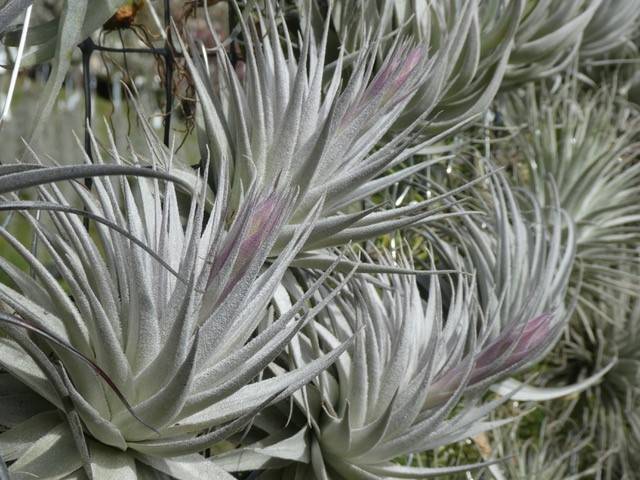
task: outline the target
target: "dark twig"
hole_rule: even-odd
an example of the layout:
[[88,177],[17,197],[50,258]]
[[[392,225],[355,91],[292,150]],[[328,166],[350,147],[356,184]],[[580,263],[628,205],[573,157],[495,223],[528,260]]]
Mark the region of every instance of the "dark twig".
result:
[[168,0],[164,0],[164,19],[166,34],[167,34],[166,38],[164,51],[165,67],[165,98],[164,135],[163,139],[165,146],[169,147],[170,136],[171,118],[173,106],[173,72],[174,66],[172,53],[171,30],[170,26],[171,20],[170,4]]
[[[93,160],[90,129],[92,121],[91,82],[91,68],[90,63],[92,54],[95,49],[95,44],[89,36],[79,46],[82,53],[83,82],[85,111],[84,122],[84,146],[85,152],[89,160]],[[93,182],[91,178],[87,177],[84,182],[87,189],[91,190]],[[83,221],[85,228],[89,231],[90,222],[89,218],[85,217]]]
[[[92,39],[89,37],[82,42],[79,46],[82,53],[83,83],[84,93],[85,118],[84,133],[84,145],[85,151],[89,159],[93,160],[91,145],[91,141],[90,130],[92,119],[91,90],[91,77],[90,62],[92,53],[96,50],[96,46]],[[87,182],[91,182],[91,179],[87,179],[86,182],[88,188],[90,188],[91,184]]]

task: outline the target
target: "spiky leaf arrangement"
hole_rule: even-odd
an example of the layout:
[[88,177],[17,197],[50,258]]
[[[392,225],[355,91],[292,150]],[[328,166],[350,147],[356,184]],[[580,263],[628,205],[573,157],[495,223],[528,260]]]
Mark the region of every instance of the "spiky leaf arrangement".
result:
[[488,108],[503,80],[513,45],[513,40],[526,2],[518,0],[509,2],[465,0],[456,0],[440,2],[419,2],[387,0],[380,2],[360,2],[356,0],[338,0],[333,13],[333,19],[339,36],[345,39],[345,45],[352,51],[357,51],[367,45],[367,34],[372,31],[377,32],[381,43],[389,48],[392,43],[389,39],[400,33],[407,35],[424,48],[433,59],[429,81],[422,86],[398,124],[405,125],[418,118],[425,120],[427,132],[438,132],[461,125]]
[[640,0],[603,0],[584,32],[580,53],[581,59],[606,56],[622,47],[633,47],[633,40],[640,32]]
[[543,210],[538,200],[524,192],[514,190],[502,173],[497,172],[492,179],[472,190],[463,209],[458,204],[452,207],[460,211],[460,215],[448,219],[441,232],[436,234],[434,230],[420,229],[420,235],[433,242],[441,253],[441,268],[449,268],[459,265],[463,270],[477,275],[478,301],[485,318],[493,322],[495,331],[499,332],[517,319],[521,322],[538,316],[544,312],[554,311],[559,318],[566,320],[569,306],[565,300],[575,253],[575,237],[573,223],[560,208],[557,202]]
[[[582,44],[584,32],[602,3],[609,3],[601,0],[570,0],[559,4],[546,0],[529,0],[527,4],[526,11],[518,29],[515,40],[515,46],[509,60],[509,67],[502,87],[510,87],[563,72],[577,56]],[[607,15],[610,10],[603,8],[602,14]]]
[[[571,420],[559,434],[558,438],[580,435],[591,437],[590,445],[581,454],[582,463],[598,463],[597,473],[600,477],[610,480],[618,478],[634,478],[639,465],[635,453],[640,446],[639,430],[640,392],[638,388],[638,379],[640,375],[640,358],[638,354],[640,315],[640,301],[636,290],[626,291],[605,284],[600,289],[600,294],[594,298],[596,309],[588,311],[592,331],[580,326],[575,326],[549,359],[550,369],[544,376],[545,383],[570,382],[610,365],[600,382],[589,390],[586,395],[575,398],[569,409],[552,403],[548,406],[552,416],[570,416]],[[631,283],[638,280],[638,263],[626,263],[617,266],[622,275]]]
[[438,58],[433,76],[434,82],[425,85],[416,99],[415,107],[406,114],[405,119],[429,112],[430,128],[450,127],[472,116],[486,111],[499,88],[506,89],[564,72],[577,57],[584,59],[607,54],[636,35],[639,1],[595,0],[570,0],[559,5],[547,0],[492,0],[487,2],[456,0],[437,2],[384,1],[363,3],[351,0],[338,0],[333,15],[336,29],[345,40],[346,47],[356,51],[366,44],[366,31],[378,31],[382,41],[401,31],[426,46],[431,55]]
[[[569,81],[556,95],[544,91],[538,94],[532,86],[525,98],[512,97],[508,116],[513,127],[527,125],[515,138],[524,162],[514,167],[522,183],[536,195],[543,206],[550,206],[554,196],[576,225],[577,261],[572,281],[574,294],[581,288],[577,312],[584,317],[584,309],[593,308],[592,299],[598,296],[602,285],[611,283],[628,292],[629,286],[617,268],[620,263],[637,261],[633,247],[640,237],[640,208],[637,201],[640,194],[640,168],[638,164],[637,127],[639,120],[636,112],[626,104],[617,102],[613,94],[607,89],[592,93],[577,93],[575,83]],[[553,180],[557,194],[549,189],[549,179]]]
[[[598,448],[594,454],[596,457],[611,454],[606,460],[603,467],[604,477],[611,480],[615,478],[633,478],[640,466],[636,453],[640,447],[640,390],[638,386],[640,375],[640,358],[638,346],[640,342],[640,299],[635,295],[613,290],[611,294],[615,300],[603,296],[601,307],[609,313],[611,323],[604,325],[597,333],[598,342],[602,345],[598,351],[603,353],[602,358],[594,358],[596,366],[612,358],[616,360],[616,364],[604,377],[602,383],[595,388],[594,403],[591,408],[593,434]],[[629,273],[637,279],[638,269],[621,266],[621,271]]]
[[[567,417],[562,415],[556,416],[560,411],[551,405],[539,413],[544,417],[539,426],[528,422],[527,417],[519,418],[510,428],[494,430],[492,446],[498,456],[507,460],[490,467],[492,473],[497,480],[524,480],[532,478],[543,480],[592,478],[602,469],[602,460],[606,460],[607,454],[590,464],[583,465],[583,457],[589,449],[593,438],[588,435],[588,429],[585,427],[583,432],[579,432],[579,426],[571,424]],[[577,431],[569,433],[563,431],[564,428]],[[536,404],[537,409],[545,408]]]
[[[635,34],[640,0],[571,0],[557,5],[551,0],[337,1],[295,2],[298,16],[285,16],[286,2],[228,2],[239,24],[228,39],[207,50],[174,35],[196,91],[200,170],[163,147],[146,121],[140,122],[152,153],[147,161],[135,155],[127,168],[114,147],[107,165],[95,141],[96,166],[0,165],[0,212],[20,212],[35,240],[27,247],[2,223],[0,238],[13,249],[12,258],[1,255],[0,320],[0,426],[0,478],[93,478],[230,479],[236,471],[254,478],[332,480],[444,477],[488,466],[495,477],[577,478],[593,474],[608,480],[635,476],[638,466],[633,454],[639,447],[638,269],[639,209],[638,113],[612,93],[634,94],[629,71],[620,76],[622,88],[586,94],[578,83],[531,85],[529,90],[508,88],[599,63]],[[36,29],[32,41],[44,41],[34,58],[71,50],[111,2],[67,1],[56,30]],[[524,443],[515,428],[508,437],[486,433],[522,412],[506,399],[558,399],[543,414],[569,420],[553,427],[543,420]],[[462,142],[473,159],[441,168],[435,155],[454,150],[448,135],[488,109],[500,88],[505,94],[484,123],[484,155],[469,135]],[[486,464],[416,464],[480,432],[495,447],[481,452]],[[505,114],[517,148],[492,148],[488,125]],[[46,95],[49,108],[70,61],[67,55],[56,55]],[[504,379],[544,356],[563,331],[563,340],[535,377]],[[9,0],[0,9],[0,32],[30,2]],[[356,241],[367,268],[332,247]],[[512,156],[504,174],[490,164],[491,151]],[[582,322],[564,330],[575,299]],[[492,461],[516,451],[520,458],[501,467]],[[35,186],[36,199],[26,201],[15,192]],[[474,165],[490,175],[467,181]],[[92,192],[75,180],[95,176]],[[414,279],[415,265],[432,274]],[[52,182],[73,180],[68,191]],[[521,189],[512,190],[509,173]]]
[[[429,297],[423,304],[414,278],[406,276],[376,276],[378,287],[369,282],[353,281],[329,310],[319,316],[314,329],[291,345],[291,366],[307,364],[315,356],[361,331],[348,356],[344,356],[313,385],[293,397],[291,421],[287,422],[289,406],[285,403],[264,412],[255,419],[255,426],[267,433],[266,437],[247,447],[218,457],[217,464],[232,470],[277,468],[264,478],[303,478],[332,479],[372,478],[423,478],[463,471],[474,467],[467,465],[450,468],[418,468],[392,463],[398,457],[439,447],[501,425],[504,421],[486,422],[482,419],[501,402],[482,403],[481,397],[489,383],[526,363],[555,336],[558,324],[551,315],[544,314],[523,324],[513,323],[496,339],[489,340],[487,329],[480,325],[472,299],[469,279],[457,276],[452,297],[444,299],[437,276],[431,277]],[[286,310],[302,291],[293,281],[286,282],[289,292],[276,297],[280,309]],[[299,446],[296,457],[285,457],[278,448],[295,440]]]
[[[71,478],[81,467],[92,478],[110,478],[115,468],[123,478],[135,478],[153,469],[172,478],[231,478],[197,454],[242,428],[260,407],[289,395],[334,360],[346,344],[283,376],[251,383],[317,311],[301,312],[299,303],[275,318],[266,307],[289,263],[306,240],[317,206],[270,265],[264,263],[291,211],[295,195],[276,184],[267,191],[248,190],[241,209],[229,216],[224,183],[206,220],[203,181],[183,212],[172,184],[139,178],[134,181],[95,178],[95,195],[74,183],[74,189],[91,213],[116,225],[137,239],[138,244],[101,222],[90,236],[79,217],[57,210],[41,217],[24,213],[41,245],[34,253],[3,228],[0,234],[23,258],[33,273],[33,277],[2,258],[0,267],[12,280],[13,286],[0,284],[1,323],[6,335],[0,341],[0,366],[11,375],[2,374],[2,392],[18,391],[15,396],[2,398],[11,430],[0,436],[0,456],[11,462],[12,478]],[[42,201],[66,207],[72,202],[54,185],[38,189]],[[146,244],[165,264],[150,255],[138,243]],[[255,329],[265,321],[270,325],[254,336]]]
[[[392,463],[398,457],[437,448],[502,424],[482,421],[501,401],[484,404],[480,400],[492,383],[531,363],[552,345],[567,320],[561,305],[573,253],[571,239],[562,238],[563,218],[558,211],[551,232],[538,217],[526,221],[503,179],[488,192],[496,197],[497,218],[484,220],[492,226],[485,231],[468,221],[463,234],[471,239],[457,252],[440,243],[442,257],[477,276],[457,275],[442,286],[438,276],[431,277],[423,300],[414,279],[405,276],[377,275],[374,282],[351,281],[333,306],[317,318],[316,327],[292,343],[290,365],[305,365],[311,358],[362,329],[348,357],[341,357],[333,368],[319,377],[318,381],[294,397],[292,418],[287,423],[288,404],[262,412],[254,424],[267,435],[242,449],[218,458],[219,464],[229,470],[278,469],[264,478],[293,478],[298,475],[321,479],[380,478],[421,478],[463,471],[471,466],[451,468],[416,468]],[[290,276],[283,283],[285,291],[276,296],[276,304],[284,311],[303,291],[300,284]],[[306,441],[295,457],[284,457],[280,449],[294,442]],[[508,267],[518,261],[520,267],[512,277]],[[549,285],[554,285],[555,295],[549,296]],[[534,200],[530,203],[542,215]],[[293,460],[301,464],[287,466]]]
[[[246,71],[244,79],[240,79],[226,55],[220,55],[215,66],[189,60],[200,100],[204,141],[213,160],[231,162],[231,196],[235,206],[244,187],[254,182],[259,185],[267,184],[277,178],[299,189],[300,193],[291,221],[281,240],[285,238],[324,194],[327,198],[305,249],[310,250],[374,237],[409,224],[429,219],[431,201],[380,211],[362,208],[361,203],[387,187],[427,165],[428,161],[392,171],[419,150],[436,139],[424,136],[411,125],[389,139],[385,136],[407,108],[428,79],[434,77],[437,60],[428,57],[423,46],[414,47],[401,39],[389,50],[375,73],[374,68],[379,53],[375,43],[355,55],[346,73],[344,51],[340,55],[332,74],[326,75],[324,65],[329,24],[325,24],[322,38],[318,43],[307,25],[300,40],[297,57],[287,29],[281,29],[271,4],[267,1],[265,17],[258,9],[245,9],[241,25],[246,42]],[[211,83],[210,71],[217,80]]]

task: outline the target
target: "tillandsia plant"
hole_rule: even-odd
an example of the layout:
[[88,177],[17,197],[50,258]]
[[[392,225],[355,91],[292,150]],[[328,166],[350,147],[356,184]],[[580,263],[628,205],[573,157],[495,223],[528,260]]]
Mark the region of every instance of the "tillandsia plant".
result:
[[[332,296],[331,292],[313,309],[301,311],[303,300],[314,293],[321,279],[290,310],[275,313],[266,307],[289,263],[304,243],[320,206],[313,209],[280,253],[268,266],[264,262],[292,210],[295,194],[276,182],[269,190],[248,189],[241,210],[228,216],[225,183],[220,183],[213,209],[205,220],[205,183],[198,184],[186,211],[181,211],[173,184],[142,179],[128,181],[95,178],[93,194],[77,183],[72,186],[90,212],[115,224],[157,253],[164,264],[114,229],[99,222],[91,235],[80,219],[63,210],[71,203],[55,185],[39,187],[39,195],[46,203],[58,203],[63,211],[51,211],[46,218],[25,213],[41,246],[35,253],[2,227],[0,234],[23,258],[33,272],[32,276],[2,258],[0,267],[13,282],[0,285],[1,323],[5,334],[0,341],[3,393],[18,391],[13,397],[3,396],[3,424],[11,429],[0,435],[0,457],[13,462],[9,468],[12,478],[74,478],[77,474],[99,478],[139,478],[155,470],[162,478],[232,478],[197,454],[243,428],[261,407],[284,398],[327,367],[349,345],[349,340],[306,365],[281,376],[252,381]],[[256,327],[267,322],[268,326],[255,336]]]
[[[411,453],[419,453],[461,440],[510,421],[487,422],[483,419],[504,400],[483,402],[482,397],[492,382],[532,361],[556,335],[563,322],[547,312],[521,323],[517,318],[495,338],[491,339],[492,321],[481,318],[473,294],[473,277],[460,275],[447,279],[453,293],[444,296],[437,274],[430,277],[428,298],[423,302],[413,276],[375,275],[376,283],[353,279],[349,282],[331,306],[319,315],[314,325],[292,343],[286,364],[271,367],[279,375],[284,375],[289,369],[308,364],[317,355],[332,349],[357,333],[357,339],[346,355],[340,357],[333,368],[325,372],[311,385],[293,396],[290,405],[286,402],[261,412],[254,421],[256,442],[218,457],[215,463],[229,470],[266,470],[262,478],[353,479],[424,478],[465,471],[482,465],[460,465],[449,468],[423,468],[399,464],[397,460]],[[285,276],[281,293],[275,296],[278,309],[286,312],[304,291],[304,282]],[[396,257],[401,264],[408,262],[399,251]]]
[[513,42],[526,2],[518,0],[508,2],[467,0],[456,0],[439,2],[392,0],[361,2],[354,0],[336,0],[332,15],[338,36],[345,38],[346,47],[354,52],[367,46],[367,34],[372,31],[377,33],[379,42],[388,50],[393,44],[393,38],[397,35],[406,35],[424,48],[433,61],[430,73],[430,81],[422,85],[412,102],[399,121],[399,125],[404,125],[421,118],[426,124],[426,130],[435,133],[459,126],[487,110],[503,80],[513,46]]
[[[527,417],[519,418],[510,428],[494,430],[492,445],[498,456],[508,460],[491,466],[493,477],[498,480],[527,480],[533,478],[544,480],[553,480],[557,479],[574,480],[586,478],[594,478],[601,470],[603,461],[608,457],[607,453],[591,464],[583,465],[583,455],[590,450],[593,439],[587,432],[572,432],[580,429],[576,426],[571,427],[569,417],[565,415],[554,417],[557,413],[562,413],[560,409],[548,408],[541,413],[544,417],[536,432],[536,426],[527,421]],[[569,434],[562,430],[568,425]]]
[[582,436],[589,435],[591,441],[580,457],[583,464],[597,464],[597,472],[600,477],[610,480],[621,478],[630,479],[635,477],[639,464],[635,453],[640,446],[639,428],[640,394],[638,383],[640,372],[640,358],[638,351],[640,316],[640,301],[634,284],[638,277],[638,263],[626,262],[617,267],[628,283],[626,291],[608,284],[602,284],[600,296],[593,295],[594,309],[588,311],[592,333],[577,325],[549,358],[551,368],[544,374],[548,379],[548,384],[570,381],[614,363],[607,369],[600,382],[591,388],[588,396],[575,398],[571,407],[562,409],[552,403],[549,407],[550,415],[568,417],[569,412],[573,418],[560,433],[569,436],[576,436],[581,430],[588,429]]
[[410,119],[431,111],[429,128],[451,127],[487,110],[499,88],[506,89],[564,72],[578,56],[582,59],[605,55],[626,42],[630,42],[637,33],[637,22],[640,3],[636,0],[569,0],[560,5],[548,0],[494,0],[482,2],[470,0],[450,0],[441,2],[413,1],[385,1],[360,2],[352,0],[338,0],[332,14],[338,35],[345,37],[346,47],[355,52],[366,43],[365,36],[368,30],[378,31],[382,43],[391,44],[390,37],[397,33],[403,33],[423,44],[433,56],[439,58],[434,69],[434,81],[423,87],[413,107],[404,115]]
[[[378,192],[438,160],[425,160],[411,167],[404,163],[412,154],[437,140],[424,134],[412,124],[391,138],[384,137],[414,99],[418,91],[433,74],[434,61],[428,57],[424,48],[400,39],[386,54],[376,74],[373,69],[378,57],[378,48],[375,43],[360,51],[346,73],[342,52],[332,73],[326,76],[324,65],[329,24],[325,22],[323,37],[317,42],[308,23],[299,40],[297,57],[287,28],[279,28],[278,19],[271,3],[266,2],[266,17],[257,9],[237,10],[246,44],[246,70],[243,80],[239,78],[227,55],[218,55],[215,65],[187,57],[200,101],[203,156],[211,155],[214,162],[230,162],[230,199],[236,207],[247,184],[265,185],[278,178],[298,189],[299,194],[295,210],[275,249],[280,249],[296,226],[324,194],[326,199],[304,250],[312,250],[375,237],[403,226],[438,217],[441,212],[427,210],[435,200],[381,210],[368,202]],[[317,258],[311,257],[305,265],[317,265]],[[214,187],[220,180],[214,176],[211,181]]]
[[[546,78],[564,71],[577,57],[582,44],[584,32],[598,11],[602,16],[597,20],[602,23],[603,17],[610,18],[611,9],[604,6],[604,4],[621,3],[598,0],[569,0],[560,4],[547,0],[529,0],[515,39],[515,46],[509,60],[509,66],[503,85],[503,89],[542,78]],[[597,10],[602,6],[602,10]]]
[[[638,383],[640,376],[640,357],[638,351],[640,316],[640,300],[635,292],[631,294],[614,290],[610,293],[616,301],[605,300],[600,307],[607,309],[612,322],[598,329],[597,336],[602,357],[593,359],[596,367],[612,358],[617,360],[614,366],[603,378],[602,382],[595,388],[594,403],[591,407],[592,423],[592,433],[598,440],[594,443],[597,449],[592,455],[596,458],[607,455],[602,467],[603,477],[610,480],[617,478],[634,478],[640,465],[636,453],[640,445],[640,391]],[[631,278],[637,279],[638,267],[621,266],[621,271],[629,273]],[[604,338],[614,339],[608,343]]]
[[[460,215],[449,218],[437,228],[417,228],[413,238],[413,256],[423,268],[425,263],[421,254],[427,244],[438,253],[439,268],[448,269],[455,265],[478,276],[474,293],[481,317],[492,323],[488,331],[489,338],[499,337],[513,325],[524,324],[546,312],[552,312],[558,324],[566,326],[573,310],[573,302],[568,292],[576,251],[574,226],[572,221],[555,200],[553,207],[543,208],[534,196],[520,190],[513,190],[503,173],[496,173],[493,179],[473,188],[466,197],[463,210],[459,204],[453,209],[460,209]],[[496,394],[513,396],[514,400],[535,401],[555,399],[580,393],[600,381],[606,369],[586,378],[574,378],[562,385],[549,389],[534,387],[513,378],[498,381],[491,388]],[[559,330],[553,341],[546,342],[547,353],[559,339]],[[418,184],[424,184],[424,179],[416,179]],[[539,357],[543,357],[546,352],[539,352]]]
[[[634,246],[640,237],[640,208],[638,202],[640,191],[640,166],[638,162],[638,127],[640,119],[636,110],[626,102],[618,101],[608,88],[592,93],[579,93],[575,81],[569,81],[555,94],[529,88],[526,97],[511,96],[506,117],[510,126],[519,132],[515,137],[522,160],[515,168],[517,177],[538,199],[544,207],[552,205],[556,200],[572,219],[576,226],[577,261],[572,282],[573,295],[578,295],[577,313],[584,317],[584,310],[591,308],[594,296],[598,297],[602,284],[611,283],[628,292],[624,275],[616,266],[626,261],[637,262]],[[549,179],[553,179],[554,189],[549,189]]]
[[[400,459],[461,440],[499,425],[482,420],[504,400],[484,404],[480,402],[490,385],[533,362],[549,349],[566,323],[565,296],[574,250],[571,222],[558,210],[543,213],[535,199],[525,196],[526,202],[522,207],[503,177],[499,175],[476,195],[486,214],[477,222],[471,214],[452,218],[439,236],[422,233],[428,244],[434,245],[435,254],[445,266],[471,273],[446,280],[442,286],[438,276],[429,277],[427,293],[422,297],[413,278],[378,274],[376,282],[351,281],[334,304],[291,346],[290,365],[271,368],[282,372],[306,362],[350,333],[363,329],[347,357],[341,357],[333,368],[287,403],[262,411],[255,421],[256,433],[245,438],[245,448],[219,456],[216,462],[226,470],[265,470],[264,478],[420,478],[461,472],[474,466],[432,468],[403,465]],[[289,274],[275,303],[284,311],[304,291],[299,279]],[[395,254],[401,266],[413,268],[400,252]],[[523,209],[534,211],[525,216]]]
[[[163,1],[164,27],[153,0],[52,0],[60,18],[37,26],[44,2],[0,0],[0,31],[7,55],[23,65],[53,60],[38,120],[45,123],[79,42],[83,42],[86,135],[84,165],[61,166],[27,146],[35,164],[0,163],[0,479],[225,479],[368,480],[422,478],[578,478],[591,475],[606,480],[637,477],[635,451],[640,447],[638,354],[640,205],[637,108],[619,97],[633,99],[634,57],[614,58],[619,50],[636,50],[640,0],[331,0]],[[158,81],[166,86],[163,123],[144,118],[144,95],[129,87],[130,101],[140,116],[130,130],[149,145],[148,157],[116,151],[121,138],[91,130],[91,50],[121,55],[125,83],[141,90]],[[143,3],[156,27],[136,29],[144,48],[112,48],[90,37],[100,26],[110,29]],[[152,76],[135,64],[136,55],[151,53],[166,60]],[[17,65],[11,76],[8,99],[20,84]],[[186,98],[173,110],[171,85]],[[171,127],[184,136],[184,142],[171,142]],[[536,401],[547,401],[543,409],[527,416]],[[195,133],[179,131],[195,118]],[[164,123],[164,139],[157,138],[155,124]],[[612,67],[611,61],[625,61],[624,70]],[[197,23],[197,38],[187,32]]]
[[[561,209],[557,201],[544,209],[537,199],[525,192],[513,190],[504,174],[496,173],[492,179],[472,189],[462,209],[458,204],[451,207],[461,213],[440,223],[440,229],[418,229],[418,238],[425,240],[440,252],[441,268],[460,268],[477,276],[477,300],[485,318],[494,323],[495,334],[514,322],[525,322],[546,312],[551,312],[565,323],[571,307],[566,300],[568,284],[575,255],[575,238],[573,222]],[[418,243],[417,248],[422,249],[424,244]]]
[[640,0],[604,0],[601,4],[584,31],[580,52],[581,59],[596,58],[602,58],[624,46],[634,48],[633,41],[640,33]]

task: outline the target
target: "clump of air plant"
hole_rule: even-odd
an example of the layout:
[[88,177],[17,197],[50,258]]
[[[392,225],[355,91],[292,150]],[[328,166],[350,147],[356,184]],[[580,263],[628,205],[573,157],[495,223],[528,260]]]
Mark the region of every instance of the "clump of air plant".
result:
[[[428,56],[426,49],[407,40],[399,40],[384,53],[379,67],[374,69],[380,53],[379,44],[372,43],[347,60],[343,49],[331,72],[324,67],[329,23],[325,23],[322,37],[317,41],[309,24],[303,31],[296,51],[287,29],[281,27],[271,4],[267,1],[265,13],[252,9],[237,13],[255,18],[255,22],[240,20],[245,43],[246,71],[243,79],[239,78],[227,55],[219,55],[216,62],[210,64],[198,59],[188,59],[201,105],[200,122],[204,157],[210,156],[213,162],[230,162],[230,195],[234,205],[240,205],[241,192],[250,184],[268,184],[277,178],[299,190],[295,211],[276,248],[276,252],[320,197],[327,196],[306,247],[306,251],[372,238],[419,221],[428,221],[433,200],[376,211],[370,199],[378,192],[439,160],[426,160],[407,168],[404,161],[437,139],[423,133],[413,124],[389,137],[391,128],[413,103],[420,90],[433,79],[436,59]],[[213,186],[221,180],[212,177]]]
[[477,276],[477,298],[486,321],[492,323],[496,335],[517,318],[521,321],[534,318],[545,312],[551,312],[566,321],[570,308],[566,296],[575,253],[575,237],[573,223],[561,209],[556,200],[554,206],[543,209],[540,203],[530,195],[513,189],[504,175],[497,171],[493,177],[470,190],[464,204],[452,204],[451,208],[459,215],[447,217],[438,225],[439,229],[418,229],[418,236],[433,244],[441,256],[440,268],[460,268]]
[[488,108],[503,81],[513,47],[513,42],[526,2],[517,0],[504,3],[457,0],[442,2],[399,3],[392,0],[380,2],[360,2],[356,0],[336,0],[332,15],[332,19],[340,38],[344,38],[344,44],[351,53],[367,47],[367,32],[376,32],[380,43],[389,50],[397,33],[406,35],[427,50],[433,59],[429,74],[430,81],[422,85],[412,102],[400,119],[399,125],[405,125],[421,118],[427,131],[434,133],[461,126]]
[[[290,405],[285,402],[264,411],[255,418],[253,435],[244,441],[246,446],[217,457],[216,464],[230,471],[266,469],[265,478],[349,479],[354,478],[423,478],[466,471],[483,465],[462,465],[438,468],[399,465],[395,460],[412,453],[419,453],[462,440],[501,425],[511,420],[485,421],[485,417],[505,400],[483,402],[483,396],[493,382],[529,364],[555,339],[564,322],[548,312],[523,320],[515,318],[495,337],[491,336],[492,324],[482,320],[474,298],[472,277],[456,275],[450,296],[444,297],[437,274],[430,278],[428,297],[422,300],[413,276],[375,275],[375,283],[353,278],[332,305],[318,316],[314,326],[293,342],[290,348],[290,359],[271,369],[283,376],[293,366],[305,365],[314,357],[357,334],[354,345],[311,385],[293,396]],[[304,290],[304,284],[286,276],[283,290],[275,297],[277,308],[286,312]],[[411,268],[401,252],[397,253],[402,268]],[[290,446],[285,455],[282,451],[285,445]]]
[[[4,370],[3,384],[19,393],[3,401],[3,409],[16,414],[6,425],[11,429],[0,436],[0,456],[10,462],[11,478],[64,478],[82,470],[91,478],[104,478],[116,469],[125,478],[137,478],[154,470],[171,478],[231,478],[198,453],[242,429],[261,407],[284,398],[333,362],[350,341],[286,375],[253,381],[318,310],[300,311],[301,303],[275,316],[267,307],[284,272],[305,241],[318,207],[313,209],[278,255],[268,265],[264,263],[291,211],[296,194],[276,183],[267,191],[247,190],[242,207],[227,225],[226,187],[223,183],[205,220],[205,183],[199,181],[184,212],[173,185],[139,178],[130,181],[95,178],[92,193],[77,183],[72,185],[93,218],[101,220],[90,235],[69,199],[54,185],[39,187],[40,201],[11,203],[14,209],[49,209],[47,216],[25,214],[41,246],[34,253],[2,227],[0,233],[30,267],[32,276],[2,258],[0,265],[14,285],[0,284],[0,322],[6,335],[0,339],[0,364]],[[50,179],[52,169],[36,169],[31,179],[9,174],[0,178],[1,187],[37,185],[37,172]],[[96,165],[94,169],[132,172],[140,170],[114,165]],[[33,166],[2,167],[20,172]],[[255,336],[256,329],[266,321],[270,325]],[[163,176],[149,169],[145,176]],[[319,287],[316,283],[305,295],[310,295]],[[320,304],[331,300],[331,292]]]
[[[499,480],[527,480],[533,478],[543,480],[591,478],[599,472],[606,455],[589,464],[584,464],[584,457],[591,447],[592,440],[587,429],[580,432],[578,426],[558,408],[545,408],[536,404],[537,412],[520,418],[509,428],[493,430],[491,445],[498,456],[506,460],[490,467],[493,477]],[[528,416],[536,416],[537,423],[528,422]],[[527,404],[518,407],[527,409]]]
[[[611,9],[604,6],[606,4],[623,2],[602,2],[602,0],[568,0],[560,5],[544,0],[532,0],[527,3],[526,11],[519,25],[515,40],[515,45],[509,59],[509,65],[502,88],[512,87],[543,78],[547,78],[565,71],[578,56],[583,40],[585,30],[599,13],[598,22],[605,18],[609,19],[615,15],[609,16]],[[598,11],[602,3],[602,10]]]
[[437,59],[432,78],[440,80],[425,85],[416,99],[416,105],[404,116],[413,117],[429,112],[430,129],[446,128],[486,111],[499,89],[507,89],[565,72],[577,58],[588,59],[613,51],[623,43],[629,43],[636,33],[640,2],[609,0],[568,0],[560,6],[546,0],[522,1],[513,0],[469,1],[460,0],[412,4],[388,0],[381,2],[359,2],[355,0],[338,0],[332,13],[335,26],[349,51],[356,52],[366,44],[366,31],[377,31],[381,42],[388,44],[395,33],[401,32],[427,46]]
[[624,274],[616,267],[626,262],[638,262],[633,248],[640,237],[640,207],[637,200],[640,194],[640,171],[637,129],[640,119],[637,112],[627,104],[619,102],[608,88],[592,93],[580,93],[575,83],[567,82],[555,95],[543,90],[539,94],[532,86],[523,99],[513,94],[508,105],[507,116],[510,126],[519,132],[515,137],[519,152],[517,158],[520,162],[515,169],[519,182],[535,195],[543,207],[551,206],[556,200],[572,219],[576,227],[577,258],[572,277],[572,295],[577,295],[577,314],[586,322],[585,310],[591,309],[599,294],[602,285],[609,284],[625,289]]
[[640,390],[638,386],[640,377],[640,298],[632,282],[637,282],[638,264],[626,263],[618,266],[621,277],[628,279],[629,286],[626,291],[606,284],[602,284],[600,294],[594,298],[593,308],[587,312],[591,317],[589,324],[592,330],[588,332],[576,325],[549,359],[551,368],[546,375],[548,384],[563,382],[574,382],[591,372],[601,371],[601,381],[576,399],[575,405],[561,415],[574,417],[575,426],[568,432],[575,435],[578,429],[588,427],[591,439],[590,446],[581,456],[584,462],[601,460],[598,472],[604,479],[633,478],[640,465],[635,454],[640,446]]
[[640,33],[640,0],[629,0],[625,1],[615,0],[603,0],[584,31],[580,52],[581,60],[593,58],[600,59],[625,47],[637,50],[633,43],[634,38]]
[[580,455],[582,466],[597,470],[604,478],[633,478],[636,468],[633,453],[638,445],[636,412],[638,408],[637,384],[638,380],[636,334],[638,291],[636,286],[638,262],[636,246],[639,238],[640,213],[637,200],[640,194],[637,137],[638,114],[633,108],[616,98],[612,89],[607,88],[594,92],[581,92],[575,82],[569,81],[552,94],[543,87],[538,91],[531,87],[525,97],[511,96],[507,111],[510,126],[518,131],[515,137],[520,152],[514,170],[521,184],[537,197],[542,205],[559,203],[575,223],[576,241],[576,263],[572,270],[569,293],[576,302],[576,318],[558,346],[542,383],[549,385],[572,383],[596,371],[601,380],[580,396],[572,411],[563,411],[562,415],[571,415],[577,423],[590,425],[593,448],[585,448]]
[[[185,40],[176,31],[161,37],[194,86],[199,159],[179,159],[143,118],[139,123],[150,150],[149,158],[120,156],[110,135],[109,160],[93,138],[95,164],[78,166],[0,165],[0,212],[11,212],[0,226],[0,237],[14,255],[0,254],[0,478],[209,480],[237,478],[333,480],[446,477],[480,471],[481,478],[635,478],[640,463],[640,303],[637,281],[640,270],[640,172],[637,109],[615,96],[634,98],[633,75],[596,92],[581,84],[584,74],[559,81],[571,69],[593,66],[628,46],[640,19],[640,0],[519,0],[230,2],[226,2],[237,25],[219,39],[205,2],[187,2],[174,19],[177,26],[203,13],[198,38]],[[62,15],[47,25],[9,27],[32,2],[17,0],[0,6],[0,32],[5,47],[26,39],[26,66],[54,58],[34,132],[47,120],[78,43],[100,27],[117,29],[129,26],[143,3],[160,26],[153,2],[102,0],[63,2]],[[435,459],[440,450],[474,442],[479,456],[444,464]],[[28,225],[34,241],[22,242],[11,228],[16,211]],[[492,118],[512,136],[494,149],[488,127]],[[460,129],[485,113],[482,140]],[[492,165],[492,152],[511,159],[505,170]],[[551,400],[543,409],[525,416],[534,400]],[[463,144],[469,163],[453,157]],[[17,195],[34,186],[32,201]],[[544,363],[531,373],[523,372],[544,357]],[[91,189],[77,181],[92,176]]]

